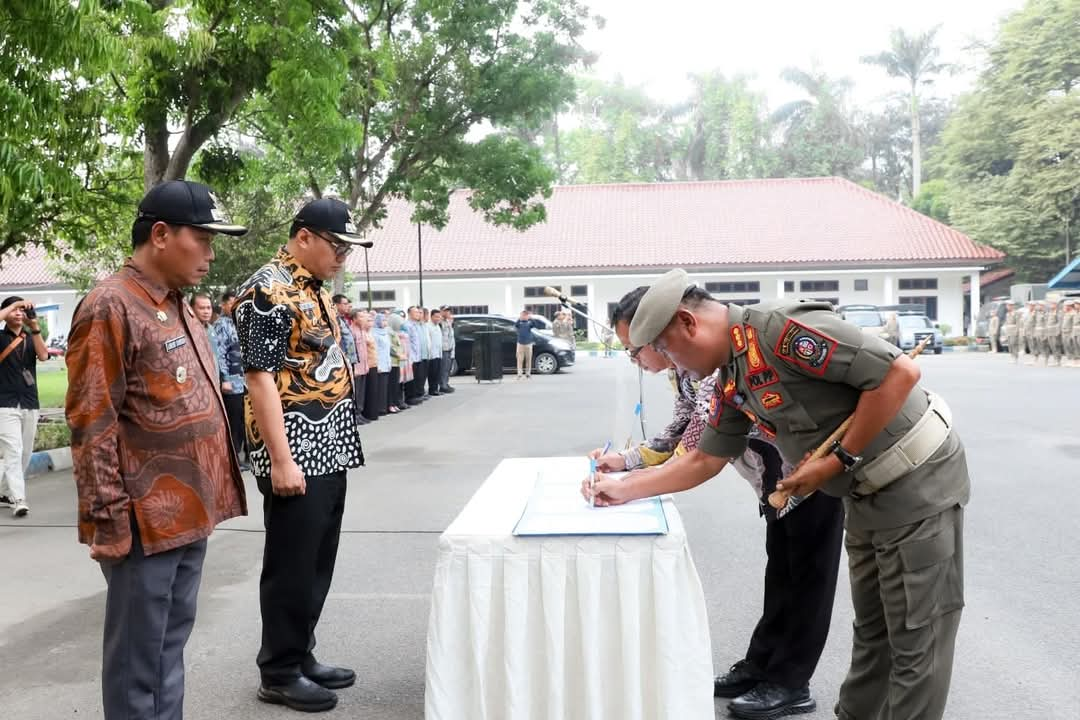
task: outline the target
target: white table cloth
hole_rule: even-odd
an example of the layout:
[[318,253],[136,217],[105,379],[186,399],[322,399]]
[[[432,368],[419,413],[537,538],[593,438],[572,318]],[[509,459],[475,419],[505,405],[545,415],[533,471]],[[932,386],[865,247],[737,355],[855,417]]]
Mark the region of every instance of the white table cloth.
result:
[[511,532],[529,497],[539,468],[587,475],[588,465],[583,458],[533,458],[503,460],[440,539],[428,630],[425,707],[427,720],[714,720],[711,643],[702,586],[689,550],[681,518],[670,498],[663,499],[669,530],[666,536],[606,536],[514,537]]

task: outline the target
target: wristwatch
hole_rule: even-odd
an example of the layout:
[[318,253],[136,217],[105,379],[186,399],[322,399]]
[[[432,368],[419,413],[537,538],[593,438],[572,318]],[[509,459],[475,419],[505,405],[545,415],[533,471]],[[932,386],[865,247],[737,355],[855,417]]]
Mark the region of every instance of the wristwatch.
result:
[[857,455],[853,455],[843,448],[839,440],[833,442],[830,452],[836,455],[844,467],[845,472],[853,472],[861,463],[864,457]]

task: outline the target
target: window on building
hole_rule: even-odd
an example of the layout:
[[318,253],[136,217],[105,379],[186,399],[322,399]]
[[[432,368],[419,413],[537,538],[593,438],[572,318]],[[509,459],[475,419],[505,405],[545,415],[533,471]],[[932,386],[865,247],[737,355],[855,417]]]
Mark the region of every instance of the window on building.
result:
[[[373,290],[371,294],[370,302],[396,302],[396,290]],[[368,294],[366,291],[361,291],[359,298],[360,302],[366,303],[369,301]]]
[[[546,297],[544,290],[546,286],[526,286],[524,289],[524,297],[529,298],[539,298]],[[561,292],[562,292],[562,286],[549,286]]]
[[739,293],[753,293],[760,292],[760,282],[756,281],[726,281],[722,282],[705,282],[705,288],[708,292],[720,294]]
[[938,282],[937,278],[901,278],[898,282],[898,289],[902,291],[905,290],[938,290]]
[[489,314],[489,305],[451,305],[449,308],[454,315]]
[[868,291],[868,279],[854,279],[854,290],[862,292],[864,291]]
[[935,296],[901,296],[899,299],[900,304],[906,305],[910,304],[924,306],[926,316],[935,321],[938,319],[938,298]]
[[588,293],[588,289],[586,285],[572,285],[570,292],[571,297],[585,297]]
[[541,315],[549,320],[553,320],[556,313],[563,308],[561,305],[556,303],[542,303],[538,304],[526,304],[524,308],[534,315]]
[[795,281],[784,281],[784,293],[791,293],[795,291]]
[[807,293],[839,292],[839,281],[835,280],[814,280],[812,281],[800,281],[799,286],[800,292]]

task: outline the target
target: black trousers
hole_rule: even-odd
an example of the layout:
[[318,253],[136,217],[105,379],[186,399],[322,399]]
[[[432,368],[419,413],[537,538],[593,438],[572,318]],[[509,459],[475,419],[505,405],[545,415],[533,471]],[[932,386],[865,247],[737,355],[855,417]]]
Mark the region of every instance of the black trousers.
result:
[[432,395],[437,395],[441,393],[441,366],[442,362],[441,357],[427,360],[427,370],[428,392]]
[[[765,501],[767,563],[765,573],[763,613],[752,635],[746,657],[765,680],[790,688],[804,687],[813,675],[823,650],[829,632],[844,532],[844,511],[841,499],[816,492],[782,518],[777,520],[774,510]],[[763,453],[767,468],[763,491],[764,499],[774,490],[782,472],[780,455],[771,445]],[[756,443],[754,449],[762,452]]]
[[400,367],[392,367],[389,375],[388,384],[388,406],[399,407],[403,406],[402,387],[400,380]]
[[358,418],[362,416],[365,404],[367,384],[367,374],[362,375],[354,375],[354,401],[355,413]]
[[346,471],[329,475],[307,477],[305,495],[286,497],[272,495],[270,478],[257,478],[258,487],[263,496],[265,539],[263,565],[260,582],[260,604],[262,620],[262,644],[256,659],[263,680],[269,683],[286,682],[301,675],[301,664],[314,658],[315,631],[332,581],[346,496]]
[[413,362],[413,371],[414,379],[410,382],[411,390],[410,398],[415,400],[424,395],[424,389],[426,381],[426,361]]
[[363,408],[363,416],[369,420],[376,420],[380,417],[379,402],[379,374],[376,368],[371,368],[365,377],[365,400]]
[[389,383],[390,371],[378,373],[377,380],[377,398],[376,409],[380,415],[384,415],[388,414],[389,400],[388,402],[389,392]]
[[244,400],[246,393],[238,394],[223,394],[222,398],[224,402],[233,446],[238,458],[246,458],[246,432],[244,418]]

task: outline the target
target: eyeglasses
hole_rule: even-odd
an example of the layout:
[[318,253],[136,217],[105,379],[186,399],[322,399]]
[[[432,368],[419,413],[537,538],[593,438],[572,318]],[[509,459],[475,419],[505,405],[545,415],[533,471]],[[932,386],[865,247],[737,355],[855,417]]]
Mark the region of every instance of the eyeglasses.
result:
[[644,346],[642,347],[629,347],[623,349],[632,361],[636,361]]
[[334,250],[336,258],[340,260],[346,258],[352,253],[355,246],[335,241],[319,232],[307,228],[311,232],[328,243]]

